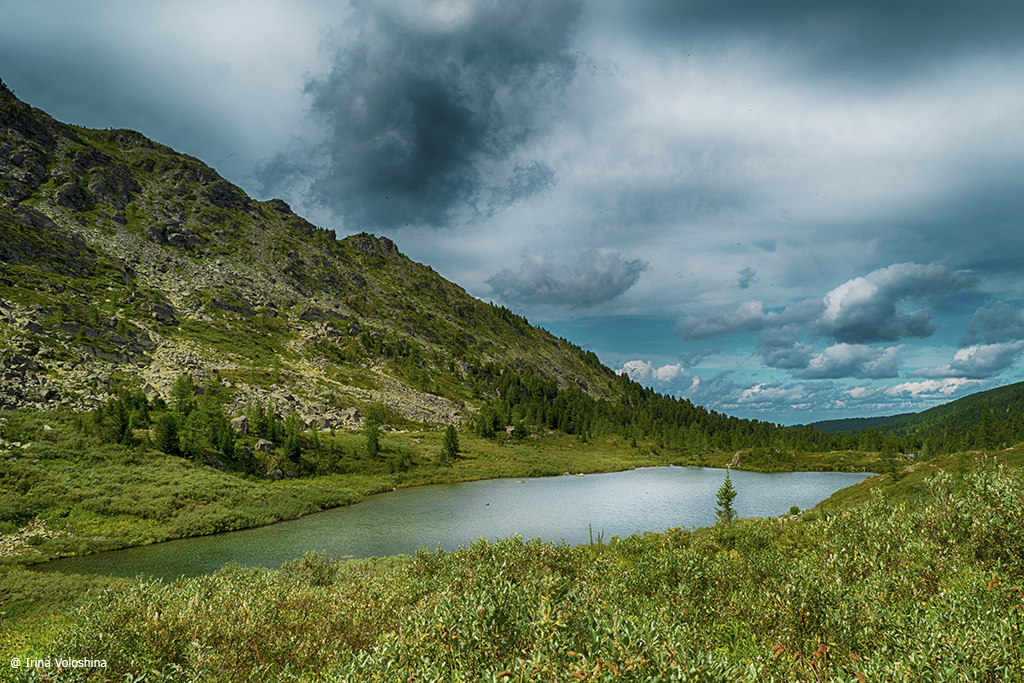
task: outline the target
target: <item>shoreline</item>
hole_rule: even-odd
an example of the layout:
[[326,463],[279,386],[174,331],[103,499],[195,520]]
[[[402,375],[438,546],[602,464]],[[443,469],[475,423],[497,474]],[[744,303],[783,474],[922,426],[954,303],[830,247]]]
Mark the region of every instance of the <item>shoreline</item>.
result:
[[[644,464],[636,466],[614,469],[592,469],[587,472],[567,472],[531,477],[509,476],[469,479],[453,481],[426,483],[401,487],[407,489],[417,488],[421,486],[436,486],[440,484],[468,484],[491,481],[514,481],[518,484],[528,480],[557,479],[564,477],[581,477],[602,474],[619,474],[639,470],[651,470],[663,468],[670,468],[720,471],[725,468],[702,466],[681,466],[668,463]],[[376,496],[394,492],[398,488],[391,488],[368,494],[347,504],[310,512],[292,518],[276,520],[267,524],[249,526],[223,530],[210,534],[183,536],[169,538],[159,542],[180,541],[207,536],[216,536],[223,533],[249,530],[270,527],[283,522],[292,522],[316,513],[324,513],[366,501],[372,496]],[[50,558],[32,564],[25,567],[38,571],[48,573],[56,572],[65,573],[59,568],[41,568],[49,563],[88,557],[94,555],[157,544],[146,544],[126,545],[115,548],[109,548],[93,553]],[[779,514],[756,514],[749,519],[761,518],[770,519],[778,517],[791,519],[803,519],[805,514],[810,513],[818,508],[831,494],[826,494],[825,498],[816,501],[800,512],[798,516],[794,516],[785,511]],[[819,474],[838,474],[863,475],[857,481],[844,486],[840,491],[856,486],[872,476],[872,473],[840,473],[832,472]],[[407,555],[411,556],[415,552],[409,551],[386,553],[378,555],[384,557]],[[200,549],[198,557],[202,556],[203,552],[210,552],[207,544],[201,544],[196,548]],[[818,474],[817,472],[777,472],[773,474]],[[68,573],[94,573],[86,569],[72,569]],[[254,562],[261,567],[259,562],[249,558],[245,562],[250,563]],[[695,529],[710,526],[706,523],[692,528]],[[200,572],[205,574],[215,570],[207,570]],[[365,557],[379,556],[371,553]],[[154,576],[161,576],[158,569]],[[353,557],[364,558],[361,554]],[[650,529],[651,532],[659,532],[655,529]],[[750,474],[760,474],[755,471]],[[157,561],[157,567],[162,562]],[[664,528],[659,531],[664,532]]]

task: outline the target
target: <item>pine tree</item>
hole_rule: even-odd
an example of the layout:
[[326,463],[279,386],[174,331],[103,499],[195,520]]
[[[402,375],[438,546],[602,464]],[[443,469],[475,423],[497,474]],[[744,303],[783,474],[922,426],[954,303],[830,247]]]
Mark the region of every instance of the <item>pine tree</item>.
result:
[[716,512],[719,522],[727,524],[736,518],[737,514],[732,505],[737,493],[732,484],[730,475],[728,469],[724,482],[718,491]]
[[366,437],[366,447],[368,455],[371,459],[377,459],[381,450],[379,440],[380,428],[387,418],[387,412],[383,405],[378,403],[371,406],[370,407],[364,420],[364,430]]
[[368,421],[365,428],[366,438],[366,446],[368,457],[372,459],[377,459],[380,451],[379,436],[379,428],[377,424]]
[[180,374],[176,380],[172,392],[175,410],[178,416],[183,419],[187,417],[195,407],[195,398],[196,388],[191,376],[184,374]]
[[169,413],[165,413],[156,424],[155,429],[155,445],[158,450],[170,455],[179,455],[180,449],[177,426],[177,421],[173,414]]
[[448,425],[445,432],[442,445],[442,462],[449,464],[453,463],[460,458],[460,448],[458,436],[456,428],[452,425]]

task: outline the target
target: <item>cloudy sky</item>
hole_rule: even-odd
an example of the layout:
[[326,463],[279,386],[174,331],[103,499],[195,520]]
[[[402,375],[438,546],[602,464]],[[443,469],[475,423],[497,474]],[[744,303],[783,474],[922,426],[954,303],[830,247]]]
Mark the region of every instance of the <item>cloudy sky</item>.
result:
[[571,0],[211,1],[0,0],[0,77],[21,98],[64,121],[95,127],[130,128],[207,162],[259,200],[282,196],[300,214],[343,235],[366,231],[391,237],[403,251],[484,299],[498,302],[598,354],[607,365],[655,388],[731,414],[785,423],[920,410],[978,390],[1024,380],[1024,6],[1019,0],[938,1]]

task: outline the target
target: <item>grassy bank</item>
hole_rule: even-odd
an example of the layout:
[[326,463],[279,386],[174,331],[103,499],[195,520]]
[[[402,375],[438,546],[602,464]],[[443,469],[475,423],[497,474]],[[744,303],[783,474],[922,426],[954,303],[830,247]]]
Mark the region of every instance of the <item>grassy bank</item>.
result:
[[[62,656],[104,658],[107,669],[61,671],[59,680],[238,681],[1014,681],[1024,677],[1024,479],[1019,468],[986,465],[960,478],[943,472],[927,480],[928,499],[913,504],[876,495],[870,503],[819,515],[815,521],[750,520],[693,531],[676,529],[576,548],[510,538],[493,545],[482,541],[454,553],[420,551],[415,557],[339,562],[311,554],[276,571],[230,566],[212,575],[174,582],[118,581],[113,590],[97,585],[73,607],[42,610],[6,621],[0,643],[6,657]],[[45,592],[26,571],[15,571],[3,578],[3,594]],[[98,580],[46,577],[48,582]]]

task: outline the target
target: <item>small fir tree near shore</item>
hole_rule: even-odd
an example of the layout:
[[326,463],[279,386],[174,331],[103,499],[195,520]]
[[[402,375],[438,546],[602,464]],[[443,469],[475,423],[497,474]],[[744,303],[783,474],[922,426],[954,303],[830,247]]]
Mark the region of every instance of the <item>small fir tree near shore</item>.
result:
[[733,502],[737,494],[730,477],[729,471],[727,470],[726,477],[717,494],[717,501],[716,512],[719,523],[729,524],[732,520],[736,518],[737,514],[733,506]]
[[381,449],[379,440],[380,428],[386,418],[386,412],[383,406],[379,404],[375,404],[369,408],[364,423],[364,431],[366,438],[366,448],[368,457],[372,460],[377,460],[380,456]]
[[443,463],[447,464],[451,464],[460,458],[460,446],[456,428],[452,425],[448,425],[443,438],[441,458]]

